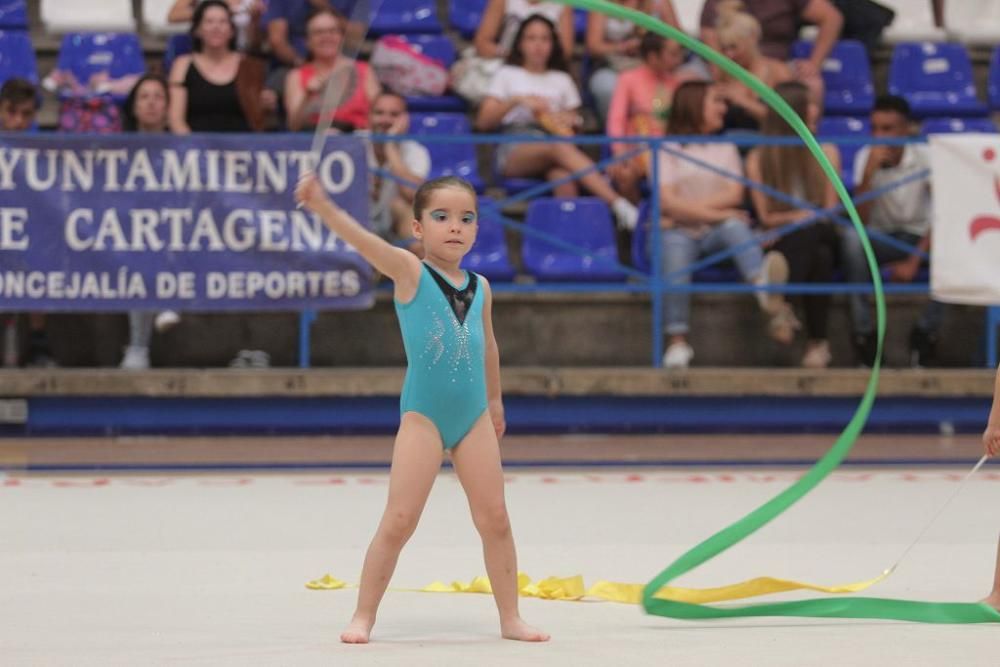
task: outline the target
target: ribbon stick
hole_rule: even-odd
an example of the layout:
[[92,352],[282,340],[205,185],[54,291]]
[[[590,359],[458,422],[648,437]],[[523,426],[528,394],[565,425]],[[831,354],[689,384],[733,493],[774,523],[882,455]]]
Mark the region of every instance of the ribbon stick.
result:
[[[603,0],[556,0],[570,6],[629,21],[645,29],[676,41],[746,85],[783,118],[803,141],[832,184],[860,238],[871,274],[875,292],[877,336],[876,359],[864,393],[853,416],[830,450],[797,482],[761,506],[687,551],[645,586],[641,599],[647,613],[688,620],[750,616],[783,616],[877,618],[939,623],[1000,622],[1000,613],[985,604],[920,602],[870,598],[815,599],[721,608],[693,602],[661,598],[660,593],[669,583],[733,546],[769,523],[806,495],[838,467],[850,451],[866,424],[876,395],[883,352],[886,318],[884,291],[876,259],[863,225],[837,171],[826,157],[816,139],[798,116],[777,93],[747,71],[701,42],[646,14]],[[809,585],[800,587],[818,590],[823,588]]]

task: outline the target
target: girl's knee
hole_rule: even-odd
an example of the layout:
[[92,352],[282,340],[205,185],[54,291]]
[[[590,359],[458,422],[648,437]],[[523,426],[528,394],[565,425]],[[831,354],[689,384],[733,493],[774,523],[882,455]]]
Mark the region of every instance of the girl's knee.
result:
[[402,545],[408,540],[415,530],[419,518],[419,514],[408,510],[391,510],[386,513],[381,524],[379,532],[383,539],[393,544]]
[[504,503],[492,504],[488,507],[477,510],[474,516],[474,522],[479,533],[484,537],[490,536],[497,537],[501,537],[510,533],[511,529],[509,515],[506,507]]

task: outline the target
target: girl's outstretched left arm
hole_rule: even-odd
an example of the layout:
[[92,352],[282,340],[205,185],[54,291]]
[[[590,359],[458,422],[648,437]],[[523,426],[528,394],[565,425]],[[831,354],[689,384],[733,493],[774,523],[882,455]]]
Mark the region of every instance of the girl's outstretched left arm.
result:
[[492,324],[492,292],[488,282],[485,278],[480,277],[484,295],[483,318],[485,345],[485,369],[488,405],[491,420],[495,429],[498,440],[503,436],[506,428],[502,398],[500,371],[499,351]]

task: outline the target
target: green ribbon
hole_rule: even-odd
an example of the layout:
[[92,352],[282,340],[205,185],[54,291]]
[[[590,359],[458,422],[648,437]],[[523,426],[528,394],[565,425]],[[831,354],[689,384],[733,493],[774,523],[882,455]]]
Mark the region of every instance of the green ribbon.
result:
[[760,616],[834,617],[891,619],[931,623],[967,623],[1000,622],[1000,613],[983,603],[938,603],[861,597],[813,599],[783,602],[721,607],[664,600],[653,597],[662,587],[743,540],[780,515],[812,490],[840,465],[852,448],[867,422],[877,391],[886,323],[885,299],[878,265],[869,240],[856,209],[837,172],[806,125],[778,94],[746,70],[701,42],[646,14],[603,0],[555,0],[561,3],[628,21],[677,42],[723,70],[749,87],[787,122],[804,142],[832,183],[861,240],[874,285],[877,321],[876,359],[865,391],[853,416],[830,450],[797,482],[761,506],[687,551],[647,584],[643,592],[643,606],[647,613],[686,620]]

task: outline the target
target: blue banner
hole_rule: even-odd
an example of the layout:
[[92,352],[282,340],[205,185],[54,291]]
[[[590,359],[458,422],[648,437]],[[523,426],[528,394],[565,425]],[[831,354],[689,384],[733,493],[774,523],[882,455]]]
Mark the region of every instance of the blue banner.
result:
[[[295,208],[293,192],[300,173],[311,166],[309,135],[192,135],[184,137],[146,134],[99,136],[0,134],[0,311],[112,311],[171,308],[188,311],[332,309],[367,308],[373,303],[371,268],[355,250],[327,229],[316,216]],[[316,171],[332,198],[357,220],[368,226],[368,183],[365,147],[359,138],[330,137]]]

